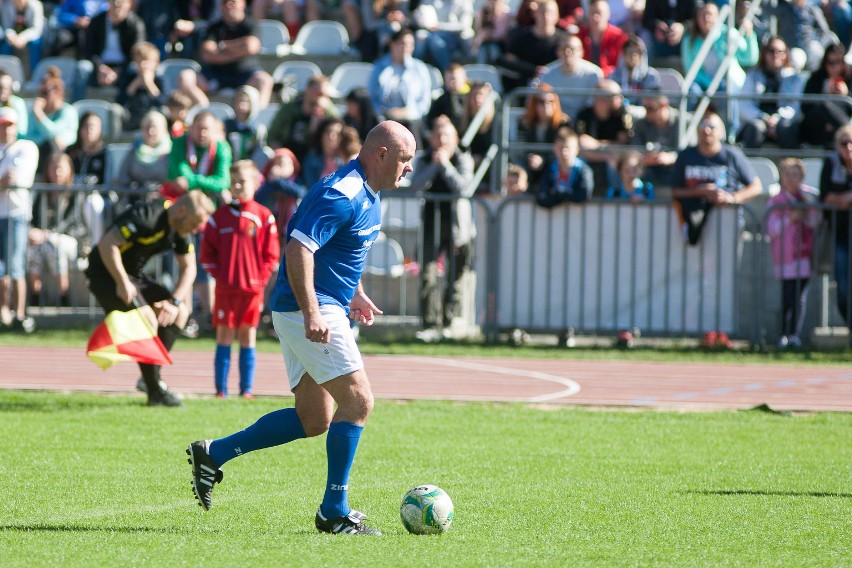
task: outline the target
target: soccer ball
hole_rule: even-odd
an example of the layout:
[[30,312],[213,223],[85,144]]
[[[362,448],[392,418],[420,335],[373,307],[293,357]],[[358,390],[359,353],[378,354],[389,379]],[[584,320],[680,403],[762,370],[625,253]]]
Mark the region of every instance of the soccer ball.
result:
[[447,493],[439,487],[432,485],[422,485],[412,489],[406,493],[402,501],[400,514],[403,525],[410,534],[438,534],[446,532],[454,520],[454,507],[452,501]]

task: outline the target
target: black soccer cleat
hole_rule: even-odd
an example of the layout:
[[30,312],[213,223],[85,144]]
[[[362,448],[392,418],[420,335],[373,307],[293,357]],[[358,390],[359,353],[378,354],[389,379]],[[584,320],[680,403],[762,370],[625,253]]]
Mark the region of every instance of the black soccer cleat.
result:
[[[136,383],[136,390],[146,394],[148,393],[147,383],[146,385],[144,378],[140,376]],[[159,378],[159,384],[160,388],[164,391],[168,390],[168,386],[167,386],[166,382]]]
[[162,390],[158,393],[148,393],[147,406],[153,406],[179,407],[183,404],[179,396],[168,390]]
[[332,519],[326,519],[322,514],[320,510],[318,510],[315,517],[315,526],[321,532],[336,534],[367,535],[372,535],[381,536],[381,532],[366,525],[364,521],[367,517],[362,513],[354,510],[350,510],[349,514],[345,516]]
[[209,448],[210,440],[202,440],[191,443],[185,452],[189,457],[188,462],[192,467],[192,483],[193,491],[199,505],[205,510],[209,510],[212,506],[212,493],[215,483],[220,483],[223,478],[223,473],[209,455]]

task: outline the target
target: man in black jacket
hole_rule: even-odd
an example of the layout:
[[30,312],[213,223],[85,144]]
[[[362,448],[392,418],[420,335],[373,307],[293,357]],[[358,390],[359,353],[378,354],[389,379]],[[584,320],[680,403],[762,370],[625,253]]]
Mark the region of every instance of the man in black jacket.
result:
[[109,0],[109,6],[106,12],[102,12],[93,18],[86,34],[84,57],[93,64],[94,68],[90,82],[91,86],[114,86],[132,61],[131,52],[133,45],[146,39],[145,23],[132,9],[132,0]]
[[680,52],[679,47],[683,37],[686,25],[693,19],[696,8],[696,0],[677,0],[673,1],[661,0],[651,0],[646,2],[642,22],[642,36],[654,58],[679,56]]

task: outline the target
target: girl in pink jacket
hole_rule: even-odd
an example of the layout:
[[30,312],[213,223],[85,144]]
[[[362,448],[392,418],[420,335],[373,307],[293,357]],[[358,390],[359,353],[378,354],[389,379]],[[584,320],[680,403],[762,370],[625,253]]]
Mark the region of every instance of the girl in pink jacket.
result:
[[811,274],[811,262],[815,229],[820,224],[821,214],[819,209],[806,207],[819,202],[817,189],[803,184],[805,170],[802,160],[795,158],[785,158],[779,163],[780,183],[780,193],[768,201],[769,215],[767,221],[767,231],[771,241],[771,252],[775,276],[782,280],[782,334],[778,344],[779,349],[790,347],[797,348],[801,346],[799,334],[804,313],[808,282]]

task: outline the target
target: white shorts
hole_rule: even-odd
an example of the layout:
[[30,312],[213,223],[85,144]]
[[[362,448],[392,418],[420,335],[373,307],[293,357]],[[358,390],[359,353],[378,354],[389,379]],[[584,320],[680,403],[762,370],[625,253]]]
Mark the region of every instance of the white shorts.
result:
[[317,384],[322,384],[340,376],[352,373],[363,368],[363,361],[350,325],[350,321],[343,309],[339,306],[325,305],[320,307],[320,312],[330,329],[329,343],[315,343],[305,337],[304,317],[301,311],[289,312],[272,312],[273,323],[280,342],[291,391],[296,387],[305,373],[309,374]]

